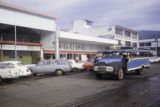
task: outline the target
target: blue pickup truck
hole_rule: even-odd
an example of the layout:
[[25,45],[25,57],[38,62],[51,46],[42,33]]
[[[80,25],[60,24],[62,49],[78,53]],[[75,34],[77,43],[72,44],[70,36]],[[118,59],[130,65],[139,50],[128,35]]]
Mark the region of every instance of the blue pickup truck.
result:
[[123,61],[122,56],[125,53],[127,53],[127,51],[123,52],[125,51],[106,51],[102,53],[103,55],[102,59],[101,59],[97,62],[94,64],[93,69],[94,72],[97,78],[98,79],[102,78],[103,75],[113,75],[118,80],[119,80],[123,79],[125,74],[131,72],[135,72],[139,75],[142,75],[143,71],[143,68],[149,67],[151,66],[150,63],[149,59],[144,57],[135,57],[135,54],[134,57],[130,58],[128,58],[128,62],[126,64],[126,69],[124,69]]

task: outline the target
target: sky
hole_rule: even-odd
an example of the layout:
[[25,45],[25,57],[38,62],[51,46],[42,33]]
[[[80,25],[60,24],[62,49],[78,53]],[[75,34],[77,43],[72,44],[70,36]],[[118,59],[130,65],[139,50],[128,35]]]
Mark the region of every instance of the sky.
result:
[[160,0],[0,0],[1,1],[20,6],[24,7],[28,9],[37,11],[51,15],[57,17],[57,21],[56,22],[60,29],[71,29],[71,22],[75,20],[85,19],[90,20],[94,22],[94,26],[115,25],[119,25],[137,30],[160,30]]

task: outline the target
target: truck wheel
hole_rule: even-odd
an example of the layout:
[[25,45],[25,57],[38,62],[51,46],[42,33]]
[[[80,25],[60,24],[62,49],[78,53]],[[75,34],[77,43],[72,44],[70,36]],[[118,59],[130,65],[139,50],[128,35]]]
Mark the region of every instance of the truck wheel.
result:
[[59,69],[55,71],[56,76],[60,76],[64,75],[63,71]]
[[120,68],[117,73],[116,78],[118,80],[122,80],[124,77],[124,73],[122,68]]
[[143,74],[143,68],[138,69],[136,70],[136,74],[141,75]]
[[103,78],[102,77],[102,75],[100,74],[96,74],[96,78],[99,79]]

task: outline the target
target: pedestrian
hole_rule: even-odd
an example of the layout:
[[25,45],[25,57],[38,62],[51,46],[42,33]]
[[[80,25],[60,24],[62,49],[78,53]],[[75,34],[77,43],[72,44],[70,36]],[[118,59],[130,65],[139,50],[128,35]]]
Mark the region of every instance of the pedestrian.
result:
[[99,57],[97,55],[94,59],[94,64],[99,61]]
[[129,59],[128,60],[127,54],[123,54],[122,61],[122,67],[124,72],[128,71],[127,70],[128,63]]

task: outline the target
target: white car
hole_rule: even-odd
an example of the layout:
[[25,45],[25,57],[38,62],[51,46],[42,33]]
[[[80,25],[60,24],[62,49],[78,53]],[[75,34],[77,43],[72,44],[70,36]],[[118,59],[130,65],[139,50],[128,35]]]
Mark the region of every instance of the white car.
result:
[[14,65],[10,63],[0,62],[0,81],[1,83],[3,79],[11,79],[18,78],[20,74],[18,70],[14,67]]
[[30,69],[25,66],[19,61],[6,61],[2,62],[2,63],[7,65],[5,69],[8,70],[13,71],[18,73],[18,77],[22,77],[29,76],[32,74],[30,70],[28,70]]
[[70,70],[76,72],[80,70],[83,70],[85,68],[83,66],[84,62],[77,62],[74,60],[68,60],[68,61],[70,64],[72,69]]

